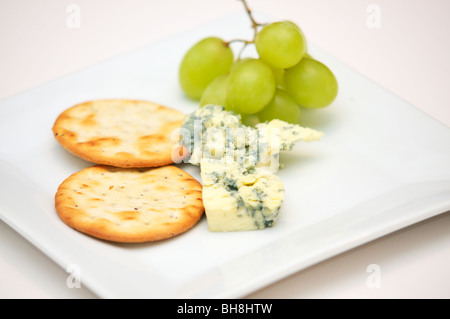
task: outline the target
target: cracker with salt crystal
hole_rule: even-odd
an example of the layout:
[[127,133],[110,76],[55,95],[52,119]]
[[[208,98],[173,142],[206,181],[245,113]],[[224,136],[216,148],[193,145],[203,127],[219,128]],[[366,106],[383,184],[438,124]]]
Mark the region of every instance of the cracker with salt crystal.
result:
[[82,170],[73,174],[61,183],[55,195],[55,205],[57,212],[64,223],[81,232],[108,241],[127,243],[138,243],[154,241],[170,238],[185,232],[194,226],[200,219],[204,212],[202,197],[202,187],[199,182],[183,170],[173,165],[154,168],[127,169],[100,165],[96,165]]
[[168,165],[174,163],[173,158],[180,159],[188,153],[179,145],[174,133],[182,124],[185,116],[182,112],[148,101],[117,99],[109,100],[95,100],[81,103],[67,109],[60,114],[55,121],[52,130],[57,141],[67,150],[77,156],[93,163],[118,167],[130,168],[153,167]]

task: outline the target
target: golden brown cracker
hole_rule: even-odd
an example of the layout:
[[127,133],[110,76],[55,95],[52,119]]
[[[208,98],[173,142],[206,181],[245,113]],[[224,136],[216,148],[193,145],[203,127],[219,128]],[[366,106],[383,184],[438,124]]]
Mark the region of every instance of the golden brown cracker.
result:
[[188,152],[180,146],[175,139],[174,131],[181,126],[185,116],[182,112],[147,101],[116,99],[96,100],[78,104],[62,112],[57,118],[52,129],[56,140],[68,151],[88,161],[98,164],[127,168],[144,167],[153,167],[162,166],[174,163],[172,154],[176,154],[177,160],[181,159]]
[[204,212],[202,197],[202,185],[190,175],[181,169],[172,165],[154,168],[129,169],[97,165],[82,170],[71,175],[59,186],[55,196],[55,205],[57,212],[64,223],[81,232],[102,239],[115,242],[130,243],[139,243],[166,239],[182,233],[193,227],[200,219]]

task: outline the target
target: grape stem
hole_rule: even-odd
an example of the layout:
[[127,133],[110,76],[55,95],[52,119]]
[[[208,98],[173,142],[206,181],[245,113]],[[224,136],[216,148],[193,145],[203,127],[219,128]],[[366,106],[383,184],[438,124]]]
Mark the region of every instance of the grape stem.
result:
[[256,36],[257,30],[258,27],[264,25],[259,23],[254,19],[254,18],[251,10],[248,5],[246,0],[240,0],[243,4],[246,11],[251,21],[252,25],[253,28],[255,32],[255,36]]
[[225,43],[228,45],[234,42],[239,42],[243,43],[243,45],[238,53],[237,57],[237,61],[239,61],[244,50],[249,44],[255,43],[256,37],[258,32],[258,28],[265,25],[265,24],[260,23],[256,22],[256,21],[253,16],[252,11],[249,7],[246,0],[238,0],[242,2],[251,22],[254,32],[253,39],[251,40],[237,39],[233,39]]

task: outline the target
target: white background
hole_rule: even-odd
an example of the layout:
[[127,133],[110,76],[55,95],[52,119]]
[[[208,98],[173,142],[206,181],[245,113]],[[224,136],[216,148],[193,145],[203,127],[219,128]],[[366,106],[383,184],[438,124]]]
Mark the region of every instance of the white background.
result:
[[[245,13],[239,0],[81,0],[77,1],[57,0],[0,0],[0,99],[9,97],[72,72],[96,63],[236,12]],[[376,0],[372,1],[360,0],[247,0],[252,9],[276,20],[287,19],[294,21],[303,29],[307,39],[388,90],[393,92],[443,124],[450,126],[450,95],[449,91],[450,57],[450,0]],[[447,213],[409,227],[325,261],[251,294],[248,298],[450,298],[450,214]],[[0,221],[0,298],[96,298],[86,288],[70,289],[65,285],[68,274],[6,225]],[[367,282],[371,274],[366,271],[370,264],[378,265],[381,272],[381,287],[371,289]],[[67,21],[69,14],[66,8],[75,3],[80,9],[80,28],[68,28]],[[368,22],[373,13],[371,4],[380,9],[379,28],[371,28]]]

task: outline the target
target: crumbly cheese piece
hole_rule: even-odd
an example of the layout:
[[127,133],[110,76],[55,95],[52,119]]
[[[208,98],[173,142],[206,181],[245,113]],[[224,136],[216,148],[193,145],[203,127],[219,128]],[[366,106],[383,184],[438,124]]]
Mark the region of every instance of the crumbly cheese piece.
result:
[[201,164],[201,176],[203,184],[203,191],[202,196],[208,223],[209,230],[218,232],[255,230],[270,227],[274,224],[284,199],[284,187],[278,176],[258,168],[249,172],[236,163],[231,163],[224,165],[219,162],[215,162],[209,159],[202,159]]
[[321,132],[276,120],[259,124],[255,127],[247,127],[241,123],[240,116],[225,110],[222,106],[214,105],[208,105],[199,109],[187,117],[183,127],[186,131],[182,135],[182,142],[190,152],[189,162],[195,165],[200,165],[203,188],[202,196],[209,229],[213,231],[239,231],[263,229],[274,225],[281,208],[284,198],[284,186],[276,173],[279,167],[279,151],[290,151],[297,142],[318,140],[322,136]]
[[270,131],[278,130],[279,137],[281,144],[280,151],[287,151],[292,150],[293,146],[298,142],[302,140],[307,142],[319,140],[323,135],[323,133],[313,129],[309,128],[302,127],[298,125],[288,123],[277,119],[275,119],[269,122],[257,124],[256,127],[258,129],[267,129]]

